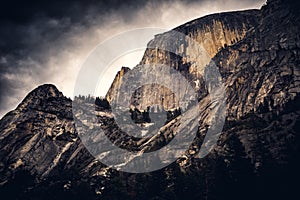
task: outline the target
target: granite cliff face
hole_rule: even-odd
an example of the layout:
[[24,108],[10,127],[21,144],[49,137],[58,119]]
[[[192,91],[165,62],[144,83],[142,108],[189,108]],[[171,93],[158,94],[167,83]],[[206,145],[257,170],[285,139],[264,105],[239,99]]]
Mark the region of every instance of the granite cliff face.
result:
[[[91,181],[94,172],[89,171],[93,165],[94,159],[85,148],[82,144],[75,129],[72,108],[72,101],[64,96],[54,85],[46,84],[39,87],[30,92],[18,107],[4,116],[0,123],[1,140],[0,147],[1,152],[0,171],[1,198],[8,199],[18,199],[21,197],[27,199],[45,199],[62,198],[64,193],[71,197],[82,199],[89,195],[89,190],[68,193],[69,187],[85,187],[87,175]],[[96,190],[100,193],[102,183],[100,181]],[[104,172],[107,169],[103,168]],[[92,169],[96,170],[97,167]]]
[[[191,82],[197,81],[193,88],[197,91],[199,107],[187,108],[187,121],[182,122],[183,115],[176,115],[158,131],[153,128],[150,138],[137,138],[126,135],[116,123],[110,109],[105,100],[98,100],[95,105],[95,99],[83,97],[77,99],[72,103],[78,103],[88,110],[84,114],[71,109],[72,101],[66,98],[52,85],[43,85],[31,92],[16,109],[3,117],[0,122],[0,192],[2,196],[8,195],[8,199],[58,199],[68,198],[81,199],[211,199],[271,199],[294,198],[297,193],[297,183],[299,179],[300,113],[299,101],[300,82],[300,31],[299,4],[289,0],[270,0],[259,10],[227,13],[208,16],[180,26],[176,30],[192,37],[207,48],[209,59],[196,66],[193,62],[197,53],[186,41],[177,41],[175,54],[151,48],[147,49],[141,63],[166,64],[177,70]],[[133,174],[118,172],[100,163],[91,156],[78,137],[78,128],[74,129],[74,120],[82,121],[82,125],[93,129],[93,123],[99,123],[108,138],[117,146],[142,153],[158,149],[173,139],[173,133],[180,124],[186,124],[181,128],[186,131],[193,129],[198,133],[191,146],[175,163],[158,171],[144,174]],[[211,60],[217,66],[221,74],[226,92],[226,104],[227,112],[225,124],[217,145],[205,158],[200,159],[196,156],[207,130],[211,113],[211,104],[202,75]],[[154,94],[153,85],[141,88],[136,92],[142,94],[135,105],[142,112],[149,103],[148,96],[165,95],[168,89],[162,89]],[[118,93],[124,74],[128,72],[129,68],[122,68],[116,77],[106,97],[109,102],[114,98],[121,98],[123,94]],[[161,104],[167,111],[178,107],[175,100],[169,99],[170,104],[161,102],[161,98],[153,98],[158,100],[149,104]],[[168,41],[168,32],[158,36],[148,44],[160,42],[159,46],[164,45],[164,41]],[[89,114],[98,116],[93,121],[85,120]]]
[[[233,45],[243,39],[246,35],[247,31],[257,26],[260,14],[259,10],[246,10],[248,11],[223,13],[211,15],[198,19],[194,20],[176,28],[172,31],[157,35],[153,40],[149,42],[148,47],[139,65],[153,65],[160,64],[168,66],[181,72],[189,81],[199,93],[203,93],[205,89],[199,85],[204,85],[202,76],[204,67],[209,63],[211,58],[215,56],[218,51],[227,46]],[[155,85],[150,85],[138,89],[132,98],[136,100],[132,105],[140,110],[146,110],[147,106],[152,105],[159,105],[165,108],[165,110],[171,110],[179,107],[178,102],[175,95],[161,89],[157,89]],[[122,83],[122,77],[129,69],[123,67],[116,77],[106,96],[110,102],[114,99],[123,98],[119,91]],[[156,71],[157,76],[162,75],[161,71]],[[181,91],[185,90],[179,86],[177,90]],[[149,67],[149,71],[153,71],[153,67]],[[143,98],[141,98],[136,94],[142,94]],[[149,102],[152,98],[157,100]],[[147,74],[148,67],[144,73]],[[163,97],[164,101],[161,100]]]
[[122,78],[126,72],[127,72],[131,69],[130,68],[124,67],[122,67],[120,71],[117,74],[108,92],[107,93],[106,98],[110,103],[113,97],[114,98],[119,98],[120,93],[119,90],[122,82]]

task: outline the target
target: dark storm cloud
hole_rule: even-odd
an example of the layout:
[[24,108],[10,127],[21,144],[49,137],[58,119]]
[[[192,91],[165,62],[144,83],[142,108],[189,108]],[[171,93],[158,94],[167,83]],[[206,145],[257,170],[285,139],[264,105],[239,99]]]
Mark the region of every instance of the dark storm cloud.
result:
[[[132,10],[133,12],[142,7],[151,0],[87,0],[72,0],[74,1],[66,0],[56,0],[50,1],[30,0],[28,1],[8,1],[1,5],[0,12],[1,10],[0,16],[2,20],[12,21],[18,23],[22,23],[27,22],[31,20],[36,17],[41,17],[41,16],[53,18],[59,18],[67,16],[71,17],[74,22],[81,21],[83,16],[91,9],[103,13],[113,11],[123,12],[129,15]],[[188,3],[196,2],[198,0],[178,0],[183,2]],[[161,3],[161,0],[152,0],[150,1],[157,4]],[[172,0],[164,0],[163,2],[172,2]]]
[[[63,0],[57,1],[50,1],[31,0],[27,1],[13,1],[1,2],[0,11],[0,117],[5,113],[15,107],[24,97],[24,95],[41,83],[50,82],[66,88],[62,88],[65,94],[72,84],[68,81],[75,71],[72,67],[73,63],[81,62],[81,58],[85,56],[94,45],[112,34],[134,27],[160,25],[159,22],[168,23],[168,20],[173,21],[181,17],[176,12],[180,12],[189,16],[188,7],[197,11],[196,5],[206,5],[208,8],[220,5],[227,9],[231,7],[245,8],[261,5],[264,0],[247,0],[243,1],[235,0],[190,0],[186,1],[182,0],[169,0],[165,1],[155,0],[148,0],[144,1],[136,0],[106,0],[98,1],[94,0],[72,1]],[[158,19],[166,14],[170,14],[164,19]],[[194,18],[201,14],[197,14]]]

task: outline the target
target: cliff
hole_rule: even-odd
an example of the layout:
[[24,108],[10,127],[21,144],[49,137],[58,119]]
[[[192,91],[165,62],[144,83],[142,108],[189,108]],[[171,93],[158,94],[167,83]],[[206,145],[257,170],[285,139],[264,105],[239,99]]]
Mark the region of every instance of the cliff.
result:
[[[149,42],[148,47],[139,65],[151,65],[162,64],[173,68],[181,72],[189,81],[192,86],[200,93],[205,93],[205,89],[198,86],[203,83],[202,72],[204,68],[209,62],[211,58],[215,56],[218,51],[227,46],[233,45],[243,39],[246,35],[248,30],[252,29],[257,26],[260,13],[259,10],[248,10],[240,12],[232,12],[209,15],[192,21],[180,26],[169,32],[157,35],[153,40]],[[167,90],[157,89],[157,85],[149,85],[138,89],[134,95],[132,105],[140,110],[146,110],[147,106],[152,105],[159,105],[168,110],[179,108],[178,100],[174,94]],[[118,73],[109,90],[106,97],[110,103],[113,99],[118,100],[123,94],[118,93],[122,83],[122,79],[119,74],[125,74],[128,70],[123,69]],[[185,90],[179,85],[175,90],[180,91]],[[159,70],[155,72],[159,77],[163,73]],[[145,74],[149,73],[147,67],[145,67]],[[135,94],[143,94],[141,99]],[[150,66],[149,71],[154,70]],[[149,102],[150,98],[153,101]],[[172,52],[169,51],[171,48]]]

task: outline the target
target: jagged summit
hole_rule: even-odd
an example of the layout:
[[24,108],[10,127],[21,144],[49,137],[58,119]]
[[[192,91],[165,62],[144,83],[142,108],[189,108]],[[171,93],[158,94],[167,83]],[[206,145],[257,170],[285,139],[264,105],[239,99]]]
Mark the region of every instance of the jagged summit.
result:
[[25,112],[31,110],[29,109],[45,111],[62,113],[65,102],[69,102],[67,103],[70,104],[71,100],[63,95],[63,93],[59,91],[55,85],[53,84],[44,84],[37,87],[27,94],[26,96],[17,107],[16,109],[8,113],[1,118],[4,120],[8,117],[9,117],[9,114],[19,115],[21,112]]
[[31,97],[39,97],[43,98],[56,97],[62,97],[63,95],[57,88],[55,85],[51,84],[45,84],[41,85],[36,88],[29,93],[26,98]]
[[[48,101],[54,99],[64,101],[68,99],[59,91],[55,85],[51,84],[44,84],[39,86],[30,92],[19,105],[18,104],[17,110],[30,109],[38,109],[42,107],[42,108],[46,109]],[[50,103],[49,106],[50,108]]]

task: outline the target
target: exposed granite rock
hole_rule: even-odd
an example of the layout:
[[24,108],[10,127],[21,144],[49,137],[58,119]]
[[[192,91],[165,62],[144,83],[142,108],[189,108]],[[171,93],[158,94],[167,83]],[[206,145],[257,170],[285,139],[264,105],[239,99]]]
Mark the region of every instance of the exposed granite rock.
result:
[[121,95],[119,91],[120,87],[121,83],[122,85],[122,79],[125,73],[131,69],[127,67],[122,67],[120,71],[117,74],[111,86],[110,87],[110,88],[106,95],[106,99],[110,102],[112,101],[112,98],[120,98],[118,97],[122,95],[122,93]]
[[[200,98],[205,93],[205,88],[200,88],[199,85],[203,85],[202,70],[209,62],[212,57],[220,50],[226,46],[232,45],[238,42],[246,36],[248,30],[252,29],[257,26],[257,22],[260,14],[260,10],[248,10],[240,12],[232,12],[216,14],[211,15],[194,20],[176,28],[170,32],[163,33],[155,36],[153,40],[149,42],[148,47],[140,63],[142,65],[161,64],[166,65],[180,71],[183,75],[199,93]],[[160,105],[166,110],[170,110],[179,108],[178,101],[178,97],[173,92],[166,89],[157,89],[157,85],[145,85],[133,94],[133,98],[137,101],[132,102],[132,106],[140,110],[145,110],[150,105]],[[110,102],[114,99],[123,98],[124,94],[119,92],[122,82],[120,75],[126,73],[129,69],[122,68],[116,77],[106,96]],[[145,67],[145,75],[152,73],[153,67]],[[184,91],[180,84],[175,91]],[[156,71],[157,76],[164,76],[160,71]],[[172,49],[174,52],[170,52],[165,49]],[[205,55],[199,58],[199,54]],[[183,38],[184,34],[187,37]]]

